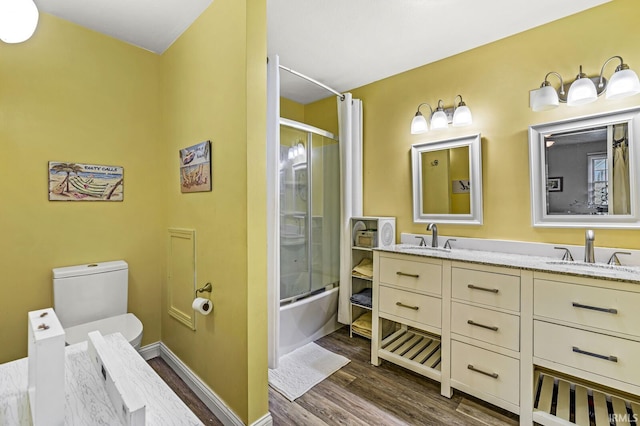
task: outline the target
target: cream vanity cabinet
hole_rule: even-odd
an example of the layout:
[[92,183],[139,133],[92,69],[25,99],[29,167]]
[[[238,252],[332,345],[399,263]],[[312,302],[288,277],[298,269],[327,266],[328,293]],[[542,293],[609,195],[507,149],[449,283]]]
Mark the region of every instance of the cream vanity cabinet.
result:
[[451,386],[515,413],[519,413],[520,379],[520,269],[498,267],[467,263],[453,262],[451,270]]
[[379,251],[374,251],[373,315],[372,326],[372,342],[371,361],[373,365],[379,365],[382,358],[442,383],[442,395],[451,396],[448,384],[448,372],[448,360],[441,355],[448,352],[442,348],[443,303],[443,263],[449,263],[438,259]]
[[564,424],[571,418],[578,424],[589,424],[589,406],[592,410],[591,419],[598,425],[609,425],[613,416],[617,424],[628,424],[631,419],[640,419],[640,287],[635,283],[535,272],[533,287],[533,363],[535,367],[534,385],[536,389],[534,396],[533,420],[541,424],[549,425]]

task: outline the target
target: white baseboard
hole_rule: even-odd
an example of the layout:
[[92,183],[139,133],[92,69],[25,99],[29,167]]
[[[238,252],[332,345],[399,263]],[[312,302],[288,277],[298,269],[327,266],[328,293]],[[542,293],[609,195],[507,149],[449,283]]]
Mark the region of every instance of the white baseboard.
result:
[[[162,342],[157,343],[159,350],[159,355],[203,402],[224,425],[233,426],[244,426],[244,422],[221,400],[217,394],[212,390]],[[272,426],[273,420],[269,412],[251,425],[253,426]]]
[[146,361],[160,356],[160,342],[156,342],[142,347],[137,351],[142,357]]

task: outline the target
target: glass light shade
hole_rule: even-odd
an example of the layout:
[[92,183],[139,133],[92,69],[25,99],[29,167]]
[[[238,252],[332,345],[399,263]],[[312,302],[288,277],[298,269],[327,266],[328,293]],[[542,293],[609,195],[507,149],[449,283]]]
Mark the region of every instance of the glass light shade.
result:
[[470,125],[472,122],[472,115],[470,109],[465,104],[456,108],[454,112],[453,117],[452,123],[453,127],[460,127]]
[[634,95],[640,93],[640,82],[636,73],[628,68],[614,73],[607,84],[606,93],[606,99],[618,99]]
[[567,105],[572,106],[590,103],[597,99],[597,91],[595,85],[591,79],[587,78],[579,78],[572,83],[569,89],[567,97]]
[[411,134],[419,134],[424,133],[428,131],[428,127],[427,122],[424,116],[419,112],[417,112],[412,121],[411,126]]
[[288,160],[293,160],[294,158],[294,150],[293,148],[289,148],[288,151]]
[[531,91],[530,96],[530,106],[533,111],[542,111],[552,109],[559,105],[559,101],[558,94],[555,89],[551,86],[544,86],[536,90]]
[[17,43],[24,42],[32,36],[37,26],[39,15],[38,10],[35,4],[32,0],[0,0],[0,40],[6,43]]
[[446,114],[443,110],[436,110],[438,111],[434,112],[431,118],[431,128],[435,130],[436,129],[444,129],[448,127],[448,122]]

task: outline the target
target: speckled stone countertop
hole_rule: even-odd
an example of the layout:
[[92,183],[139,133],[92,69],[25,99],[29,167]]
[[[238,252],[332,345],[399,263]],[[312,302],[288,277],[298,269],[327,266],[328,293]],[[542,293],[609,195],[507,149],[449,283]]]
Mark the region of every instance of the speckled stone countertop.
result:
[[383,248],[375,248],[376,251],[405,254],[456,261],[461,261],[487,265],[497,266],[563,274],[593,278],[640,283],[640,266],[616,266],[600,263],[591,264],[578,261],[570,262],[548,257],[522,255],[518,254],[462,249],[450,249],[423,247],[407,244],[397,244]]

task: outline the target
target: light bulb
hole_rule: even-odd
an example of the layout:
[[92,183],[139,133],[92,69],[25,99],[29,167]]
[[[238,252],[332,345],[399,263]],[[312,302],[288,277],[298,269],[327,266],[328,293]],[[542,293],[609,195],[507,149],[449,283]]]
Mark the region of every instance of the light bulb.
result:
[[531,91],[530,96],[530,106],[533,111],[542,111],[552,109],[559,105],[559,99],[558,94],[552,86],[548,85],[549,86],[543,86],[536,90]]
[[472,124],[472,115],[469,107],[465,105],[461,105],[456,108],[454,112],[453,117],[452,123],[453,127],[459,127],[466,126]]
[[606,99],[618,99],[634,95],[640,93],[640,82],[636,73],[629,69],[623,69],[614,73],[607,84],[606,93]]
[[33,35],[37,26],[39,15],[38,10],[35,4],[32,0],[0,0],[0,40],[6,43],[20,43],[25,41]]
[[567,105],[572,106],[590,103],[597,99],[597,91],[595,85],[592,80],[586,77],[580,77],[572,83],[569,89],[567,97]]
[[412,120],[411,125],[411,134],[419,134],[424,133],[428,131],[428,127],[427,122],[424,116],[418,111]]
[[448,120],[446,114],[442,109],[437,109],[432,116],[431,121],[431,128],[435,130],[436,129],[444,129],[448,127]]

